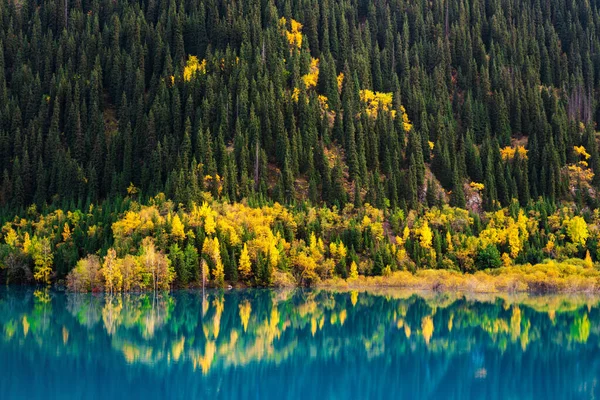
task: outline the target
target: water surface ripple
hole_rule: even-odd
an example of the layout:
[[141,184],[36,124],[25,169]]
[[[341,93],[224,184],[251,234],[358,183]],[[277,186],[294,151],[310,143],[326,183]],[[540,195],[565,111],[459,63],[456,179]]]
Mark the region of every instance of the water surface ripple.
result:
[[186,399],[207,397],[213,399],[534,399],[554,400],[597,398],[600,394],[597,381],[600,371],[600,299],[587,297],[529,297],[416,294],[392,290],[377,292],[345,292],[286,290],[181,291],[170,294],[122,295],[67,294],[56,291],[0,288],[0,399]]

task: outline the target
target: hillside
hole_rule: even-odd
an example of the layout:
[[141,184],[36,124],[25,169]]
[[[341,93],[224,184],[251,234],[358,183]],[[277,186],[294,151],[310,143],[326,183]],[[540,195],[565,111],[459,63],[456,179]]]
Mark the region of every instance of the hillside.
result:
[[[594,233],[592,211],[599,206],[600,166],[596,127],[600,117],[600,1],[475,0],[253,0],[241,2],[220,0],[72,0],[24,1],[0,0],[0,206],[4,246],[11,228],[21,237],[36,235],[36,228],[19,223],[20,216],[32,221],[58,212],[95,215],[91,226],[104,225],[86,239],[79,220],[70,220],[69,228],[82,231],[81,242],[65,255],[59,252],[64,221],[60,215],[47,247],[57,256],[53,276],[63,279],[76,262],[91,253],[104,257],[117,239],[111,225],[124,218],[124,212],[155,204],[157,197],[170,202],[165,212],[186,221],[186,215],[204,202],[219,209],[218,204],[288,205],[292,214],[313,207],[325,207],[338,215],[349,205],[360,211],[365,203],[380,210],[387,241],[402,235],[403,228],[419,229],[429,209],[468,209],[473,219],[487,225],[499,209],[516,219],[520,207],[527,213],[543,212],[538,223],[567,205],[561,216],[583,215]],[[532,245],[537,255],[511,254],[510,244],[490,243],[515,260],[538,262],[551,232],[546,226]],[[380,247],[374,244],[354,261],[372,259]],[[409,257],[415,265],[442,266],[442,258],[425,261]],[[158,251],[169,253],[170,242],[159,242],[160,232],[153,235]],[[317,228],[306,226],[297,238],[308,242]],[[584,256],[586,240],[568,252],[565,256]],[[398,214],[418,216],[416,221],[390,221]],[[138,252],[141,238],[117,255]],[[241,243],[222,250],[238,257]],[[436,232],[442,237],[452,229],[442,224]],[[463,232],[475,236],[484,228],[477,226]],[[344,240],[339,231],[324,242]],[[193,242],[194,251],[202,255],[203,243]],[[30,269],[35,269],[33,257],[24,253]],[[595,261],[596,248],[589,248]]]

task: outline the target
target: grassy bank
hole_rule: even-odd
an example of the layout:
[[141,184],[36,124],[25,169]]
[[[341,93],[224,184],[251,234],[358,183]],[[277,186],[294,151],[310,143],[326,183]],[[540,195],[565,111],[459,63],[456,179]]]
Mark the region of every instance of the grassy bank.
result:
[[398,271],[386,276],[367,277],[361,276],[355,279],[332,279],[321,282],[318,287],[344,289],[391,288],[440,292],[445,291],[472,293],[593,293],[600,292],[600,270],[578,259],[570,259],[563,262],[549,261],[540,264],[505,267],[477,272],[473,274],[465,274],[458,271],[425,269],[413,273],[406,271]]

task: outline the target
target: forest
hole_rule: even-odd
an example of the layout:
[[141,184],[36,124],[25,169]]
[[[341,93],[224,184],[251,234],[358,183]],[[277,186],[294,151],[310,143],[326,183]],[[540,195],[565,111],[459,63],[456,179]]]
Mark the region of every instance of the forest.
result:
[[0,0],[0,279],[9,283],[63,283],[75,291],[144,291],[196,285],[313,285],[332,278],[356,279],[360,276],[389,276],[400,270],[442,269],[465,272],[541,263],[550,259],[595,269],[600,235],[600,160],[596,127],[600,117],[600,1],[480,0],[251,0],[242,2],[219,0]]

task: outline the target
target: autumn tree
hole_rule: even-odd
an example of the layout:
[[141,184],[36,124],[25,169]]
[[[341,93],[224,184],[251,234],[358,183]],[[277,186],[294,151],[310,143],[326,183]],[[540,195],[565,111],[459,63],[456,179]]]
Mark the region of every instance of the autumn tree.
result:
[[108,250],[108,251],[105,257],[100,271],[104,279],[104,283],[105,291],[112,295],[115,292],[120,292],[122,288],[123,284],[123,277],[121,269],[121,260],[117,259],[116,251],[112,248]]
[[169,290],[172,282],[175,276],[173,269],[172,271],[170,260],[162,253],[156,250],[153,240],[149,236],[143,240],[140,257],[140,263],[145,273],[150,274],[153,291],[162,290]]
[[248,251],[247,244],[245,243],[241,252],[239,262],[238,268],[242,279],[247,280],[251,277],[252,271],[252,265]]
[[565,221],[567,233],[572,242],[580,246],[584,246],[589,235],[587,224],[583,218],[579,216],[576,216],[566,221]]
[[45,237],[40,239],[35,236],[31,240],[31,244],[29,250],[29,252],[34,261],[34,277],[37,281],[48,285],[51,283],[50,279],[52,272],[52,268],[54,255],[52,251],[49,239]]

